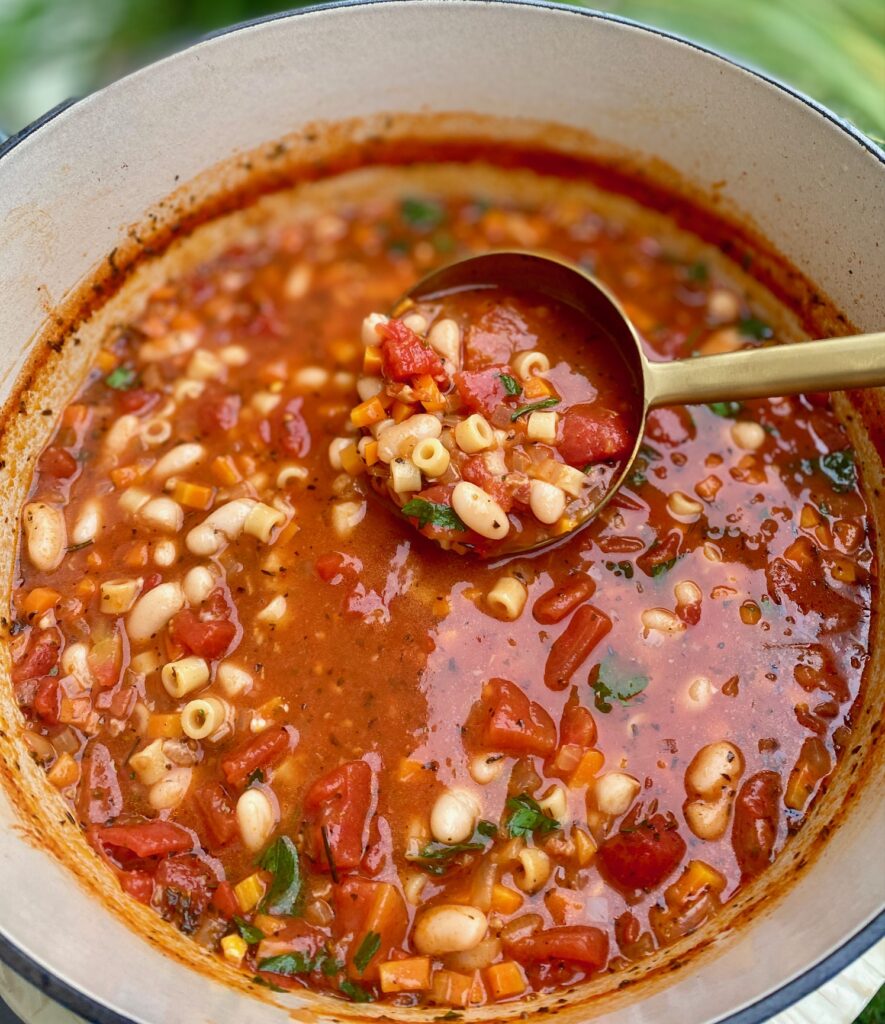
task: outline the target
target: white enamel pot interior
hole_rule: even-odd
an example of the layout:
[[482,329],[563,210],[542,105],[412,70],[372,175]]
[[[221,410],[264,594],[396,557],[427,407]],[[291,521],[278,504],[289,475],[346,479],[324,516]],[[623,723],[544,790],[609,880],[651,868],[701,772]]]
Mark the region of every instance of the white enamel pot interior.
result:
[[[824,110],[745,69],[688,43],[625,22],[541,4],[442,0],[379,1],[303,11],[232,30],[159,62],[44,120],[5,145],[0,166],[0,402],[8,399],[37,335],[53,308],[127,238],[127,229],[178,186],[223,161],[291,133],[308,122],[366,118],[386,112],[455,111],[556,123],[591,133],[599,144],[659,159],[704,193],[717,191],[722,205],[739,210],[861,330],[880,329],[885,321],[884,170],[882,154]],[[0,794],[0,956],[88,1018],[100,1022],[136,1021],[150,1024],[290,1021],[291,1000],[283,1009],[192,969],[131,929],[70,870],[42,849],[41,829],[64,816],[24,764],[18,787],[36,792],[44,808],[26,823],[7,796]],[[885,881],[880,853],[885,846],[880,756],[857,799],[844,791],[847,812],[822,851],[773,908],[713,943],[713,954],[636,995],[563,1013],[563,1019],[595,1019],[622,1024],[686,1024],[711,1020],[761,1021],[825,979],[881,936]],[[28,460],[7,465],[1,492],[4,514],[18,501]],[[16,776],[15,712],[5,703],[3,764]],[[8,601],[12,516],[3,516],[0,601]],[[71,378],[58,375],[56,398],[70,391]]]

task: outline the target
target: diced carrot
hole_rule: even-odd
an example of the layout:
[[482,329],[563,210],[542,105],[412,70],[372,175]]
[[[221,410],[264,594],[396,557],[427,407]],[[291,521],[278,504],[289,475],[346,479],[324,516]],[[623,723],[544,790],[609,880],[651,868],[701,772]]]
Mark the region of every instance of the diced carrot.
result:
[[519,910],[524,901],[520,893],[502,884],[498,883],[494,885],[492,893],[492,910],[497,913],[505,915],[509,915],[514,913]]
[[421,991],[430,988],[431,960],[426,956],[389,961],[379,966],[380,985],[382,992],[391,993],[406,991]]
[[361,403],[352,409],[350,415],[351,421],[355,427],[365,427],[381,421],[386,418],[386,414],[383,404],[377,395],[366,401]]
[[224,486],[230,486],[242,480],[242,475],[231,457],[226,455],[222,455],[214,458],[210,466],[210,471],[218,483]]
[[286,927],[286,921],[282,918],[272,916],[263,914],[257,914],[253,922],[255,927],[262,931],[266,936],[272,936],[277,934]]
[[604,763],[604,757],[599,750],[593,749],[584,753],[577,767],[568,780],[570,788],[582,788],[592,783],[595,777],[601,769]]
[[118,489],[122,489],[131,485],[137,481],[140,475],[138,468],[134,465],[129,465],[112,469],[109,474],[114,485]]
[[366,466],[371,466],[375,464],[379,461],[379,446],[377,441],[372,440],[366,444],[364,451],[364,457]]
[[281,531],[277,538],[276,545],[283,545],[293,538],[300,530],[300,527],[293,518]]
[[201,510],[205,510],[211,507],[215,493],[215,488],[179,480],[174,485],[172,495],[174,500],[187,507]]
[[148,546],[146,542],[137,542],[132,545],[123,557],[123,561],[129,568],[142,568],[146,566],[148,562]]
[[542,377],[532,377],[523,384],[523,393],[524,397],[530,400],[534,400],[543,398],[553,395],[553,388]]
[[238,453],[235,458],[235,464],[238,471],[242,474],[241,478],[250,476],[257,471],[257,462],[253,457],[245,453]]
[[59,789],[63,789],[75,784],[79,780],[80,774],[80,766],[68,752],[61,754],[53,766],[47,773],[47,778],[52,785]]
[[429,375],[424,375],[416,379],[414,389],[419,400],[427,412],[440,412],[445,406],[445,400],[441,394],[435,380]]
[[85,426],[88,422],[91,416],[91,411],[90,407],[82,404],[74,403],[66,408],[62,416],[62,425],[69,428],[78,429]]
[[95,593],[97,588],[95,581],[89,577],[85,577],[77,583],[76,590],[77,597],[81,600],[85,602],[89,601]]
[[366,467],[365,463],[358,453],[357,444],[351,443],[344,448],[340,453],[340,457],[343,469],[351,476],[357,476],[364,472]]
[[572,838],[575,844],[576,856],[579,867],[586,867],[591,863],[596,853],[597,847],[596,842],[590,834],[582,828],[578,826],[573,826],[572,833]]
[[23,603],[23,609],[26,614],[31,615],[41,614],[54,606],[61,596],[57,591],[47,587],[36,587],[28,594]]
[[182,733],[181,720],[181,715],[177,713],[152,714],[148,720],[146,732],[148,738],[153,739],[163,738],[163,739],[180,737]]
[[483,973],[486,984],[493,999],[498,1000],[518,995],[525,991],[526,984],[521,968],[513,961],[506,961],[489,966]]
[[397,424],[402,422],[409,418],[412,414],[416,412],[416,406],[411,404],[395,400],[392,405],[390,411],[391,416]]
[[96,364],[99,370],[106,374],[111,372],[118,364],[118,358],[114,353],[106,349],[101,349],[96,358]]
[[347,339],[332,341],[328,346],[330,354],[336,363],[342,366],[347,366],[355,364],[359,357],[360,347],[357,343]]
[[680,877],[665,890],[665,897],[669,906],[680,906],[701,894],[704,889],[709,890],[718,894],[725,890],[726,878],[718,871],[701,860],[692,860],[688,864]]
[[95,570],[101,569],[104,563],[104,560],[99,552],[92,550],[86,558],[88,569]]
[[571,919],[577,919],[583,909],[583,904],[573,896],[561,889],[551,889],[545,894],[544,902],[555,924],[560,925],[568,925]]
[[363,366],[363,373],[369,376],[380,376],[382,371],[382,358],[380,346],[371,346],[364,349]]
[[473,980],[471,976],[465,975],[455,972],[442,969],[436,971],[433,975],[431,989],[432,1001],[446,1005],[463,1007],[467,1005]]
[[798,538],[787,547],[784,552],[784,558],[794,563],[803,569],[809,569],[812,565],[814,561],[814,546],[812,541],[807,537],[803,536]]
[[399,762],[397,770],[397,779],[400,781],[408,781],[419,776],[422,771],[422,763],[417,761],[403,758]]

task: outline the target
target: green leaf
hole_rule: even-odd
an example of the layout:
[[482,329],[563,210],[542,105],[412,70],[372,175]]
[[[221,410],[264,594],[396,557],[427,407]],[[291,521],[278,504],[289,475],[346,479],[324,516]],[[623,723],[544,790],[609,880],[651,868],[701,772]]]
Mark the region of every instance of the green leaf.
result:
[[368,931],[364,937],[354,956],[354,964],[360,974],[364,973],[370,962],[378,952],[380,948],[381,940],[380,934],[373,931]]
[[374,1002],[374,996],[361,986],[347,979],[343,979],[340,983],[340,991],[349,997],[354,1002],[359,1003]]
[[495,838],[498,832],[498,828],[497,824],[491,821],[483,819],[477,825],[476,831],[481,835],[487,838]]
[[686,268],[686,276],[689,280],[697,282],[706,282],[709,278],[709,270],[707,264],[702,261],[697,261]]
[[417,519],[420,527],[430,524],[437,528],[458,531],[463,531],[467,529],[465,525],[449,505],[434,502],[414,497],[401,508],[404,515]]
[[744,336],[756,340],[765,340],[770,339],[773,335],[773,330],[767,323],[756,317],[750,316],[739,321],[738,326],[739,333]]
[[717,416],[724,418],[736,418],[743,409],[742,402],[732,401],[712,403],[708,405],[708,409]]
[[560,398],[550,397],[521,407],[520,407],[513,412],[511,416],[511,422],[514,422],[522,416],[529,413],[554,406],[560,403]]
[[843,493],[853,489],[856,485],[857,477],[853,451],[849,448],[839,451],[831,452],[821,456],[819,462],[821,470],[830,480],[832,489],[838,493]]
[[445,211],[440,204],[432,200],[413,197],[407,197],[401,202],[400,210],[402,218],[412,227],[421,230],[431,230],[439,227],[445,218]]
[[651,575],[656,578],[663,576],[676,564],[677,556],[667,561],[659,563],[653,566],[651,570]]
[[285,989],[259,976],[253,976],[252,981],[254,983],[267,988],[278,993],[286,993]]
[[537,832],[544,834],[557,830],[560,826],[559,822],[544,812],[536,801],[528,794],[521,794],[516,797],[508,797],[506,801],[506,808],[512,812],[506,824],[511,837],[528,837]]
[[250,945],[260,942],[265,936],[263,931],[251,924],[243,918],[238,916],[234,916],[233,920],[242,938]]
[[135,369],[123,366],[119,366],[112,371],[105,379],[105,384],[112,389],[124,391],[134,388],[138,382],[138,375]]
[[321,965],[321,959],[313,959],[300,952],[290,952],[262,959],[257,966],[260,971],[287,976],[293,976],[311,973]]
[[648,687],[649,677],[642,674],[629,674],[617,659],[611,656],[595,667],[590,676],[590,683],[595,695],[594,704],[601,713],[609,713],[615,700],[624,705]]
[[289,915],[294,913],[301,895],[302,885],[302,878],[298,852],[292,840],[286,836],[281,836],[269,847],[258,861],[258,865],[273,874],[273,881],[261,904],[261,909],[264,913],[280,915]]
[[522,393],[522,385],[512,376],[501,372],[498,376],[507,394],[511,396],[516,396]]
[[323,958],[320,968],[322,974],[327,977],[333,977],[341,971],[345,966],[343,962],[337,960],[333,957]]
[[260,768],[255,768],[247,777],[247,788],[248,788],[257,783],[263,783],[265,780],[265,772]]
[[93,538],[71,545],[66,548],[67,553],[75,552],[83,549],[93,544],[95,539]]

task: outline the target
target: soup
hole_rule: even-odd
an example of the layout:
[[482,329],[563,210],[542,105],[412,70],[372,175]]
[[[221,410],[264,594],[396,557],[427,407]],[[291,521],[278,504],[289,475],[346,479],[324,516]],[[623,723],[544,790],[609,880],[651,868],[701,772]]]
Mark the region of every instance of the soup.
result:
[[[553,991],[635,963],[701,926],[782,852],[851,739],[851,712],[867,660],[873,557],[852,451],[825,395],[656,411],[650,416],[642,450],[626,486],[588,529],[539,554],[487,562],[443,550],[374,498],[352,411],[365,362],[364,319],[394,302],[431,265],[499,246],[544,247],[593,269],[627,307],[652,358],[664,359],[769,344],[792,332],[789,315],[730,263],[670,230],[565,190],[495,199],[461,168],[457,188],[430,188],[404,169],[386,190],[273,222],[151,292],[142,312],[114,328],[38,463],[23,520],[13,612],[14,693],[27,721],[26,741],[124,891],[267,986],[316,989],[350,1000],[461,1008]],[[534,378],[551,385],[580,358],[565,346]],[[525,310],[518,337],[533,333]]]

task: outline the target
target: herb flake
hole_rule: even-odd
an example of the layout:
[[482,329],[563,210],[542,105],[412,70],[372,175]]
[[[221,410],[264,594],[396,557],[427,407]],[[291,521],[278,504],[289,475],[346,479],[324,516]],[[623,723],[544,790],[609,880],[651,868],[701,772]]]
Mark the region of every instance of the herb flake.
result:
[[613,657],[608,657],[591,672],[590,683],[595,695],[594,702],[597,710],[606,714],[612,711],[614,700],[626,706],[628,701],[645,690],[649,682],[648,676],[641,674],[630,674],[622,669]]
[[379,933],[370,930],[366,934],[360,944],[354,956],[354,964],[360,974],[363,974],[371,961],[379,951],[381,943],[381,937]]
[[819,460],[820,469],[829,479],[832,490],[837,493],[843,493],[853,489],[856,485],[857,476],[853,452],[850,448],[822,455]]
[[507,828],[510,836],[527,838],[538,832],[543,835],[561,828],[559,822],[543,811],[537,802],[528,794],[524,793],[514,797],[508,797],[506,801],[506,808],[512,812],[507,823]]
[[345,978],[340,983],[339,987],[341,992],[349,997],[353,1002],[360,1003],[365,1003],[374,1001],[374,996],[361,986]]
[[766,323],[757,317],[752,316],[739,320],[738,327],[739,333],[745,337],[760,341],[770,339],[773,335],[773,329]]
[[465,531],[466,527],[451,506],[418,498],[413,498],[402,507],[403,514],[409,517],[417,519],[420,528],[430,525],[440,529],[446,529],[456,531]]
[[117,366],[105,379],[104,383],[109,387],[115,390],[124,391],[134,388],[138,382],[138,373],[133,367]]
[[724,418],[735,418],[740,414],[743,409],[742,403],[737,401],[727,401],[708,404],[708,409],[717,416]]
[[521,407],[520,407],[511,414],[511,422],[514,422],[522,416],[530,413],[536,411],[549,408],[560,403],[560,398],[549,397]]
[[522,393],[522,385],[511,375],[504,373],[499,373],[498,377],[502,384],[507,394],[511,396],[517,396]]
[[238,916],[234,916],[233,920],[242,938],[250,945],[260,942],[265,936],[264,932],[260,929],[251,924],[243,918]]
[[269,847],[258,861],[260,867],[272,873],[273,879],[270,887],[261,904],[261,911],[268,914],[279,915],[291,915],[295,911],[301,895],[302,885],[302,878],[298,852],[292,840],[286,836],[281,836]]
[[408,197],[403,199],[400,208],[401,217],[412,227],[419,230],[428,231],[439,227],[445,218],[445,211],[440,204],[432,200],[415,197]]

